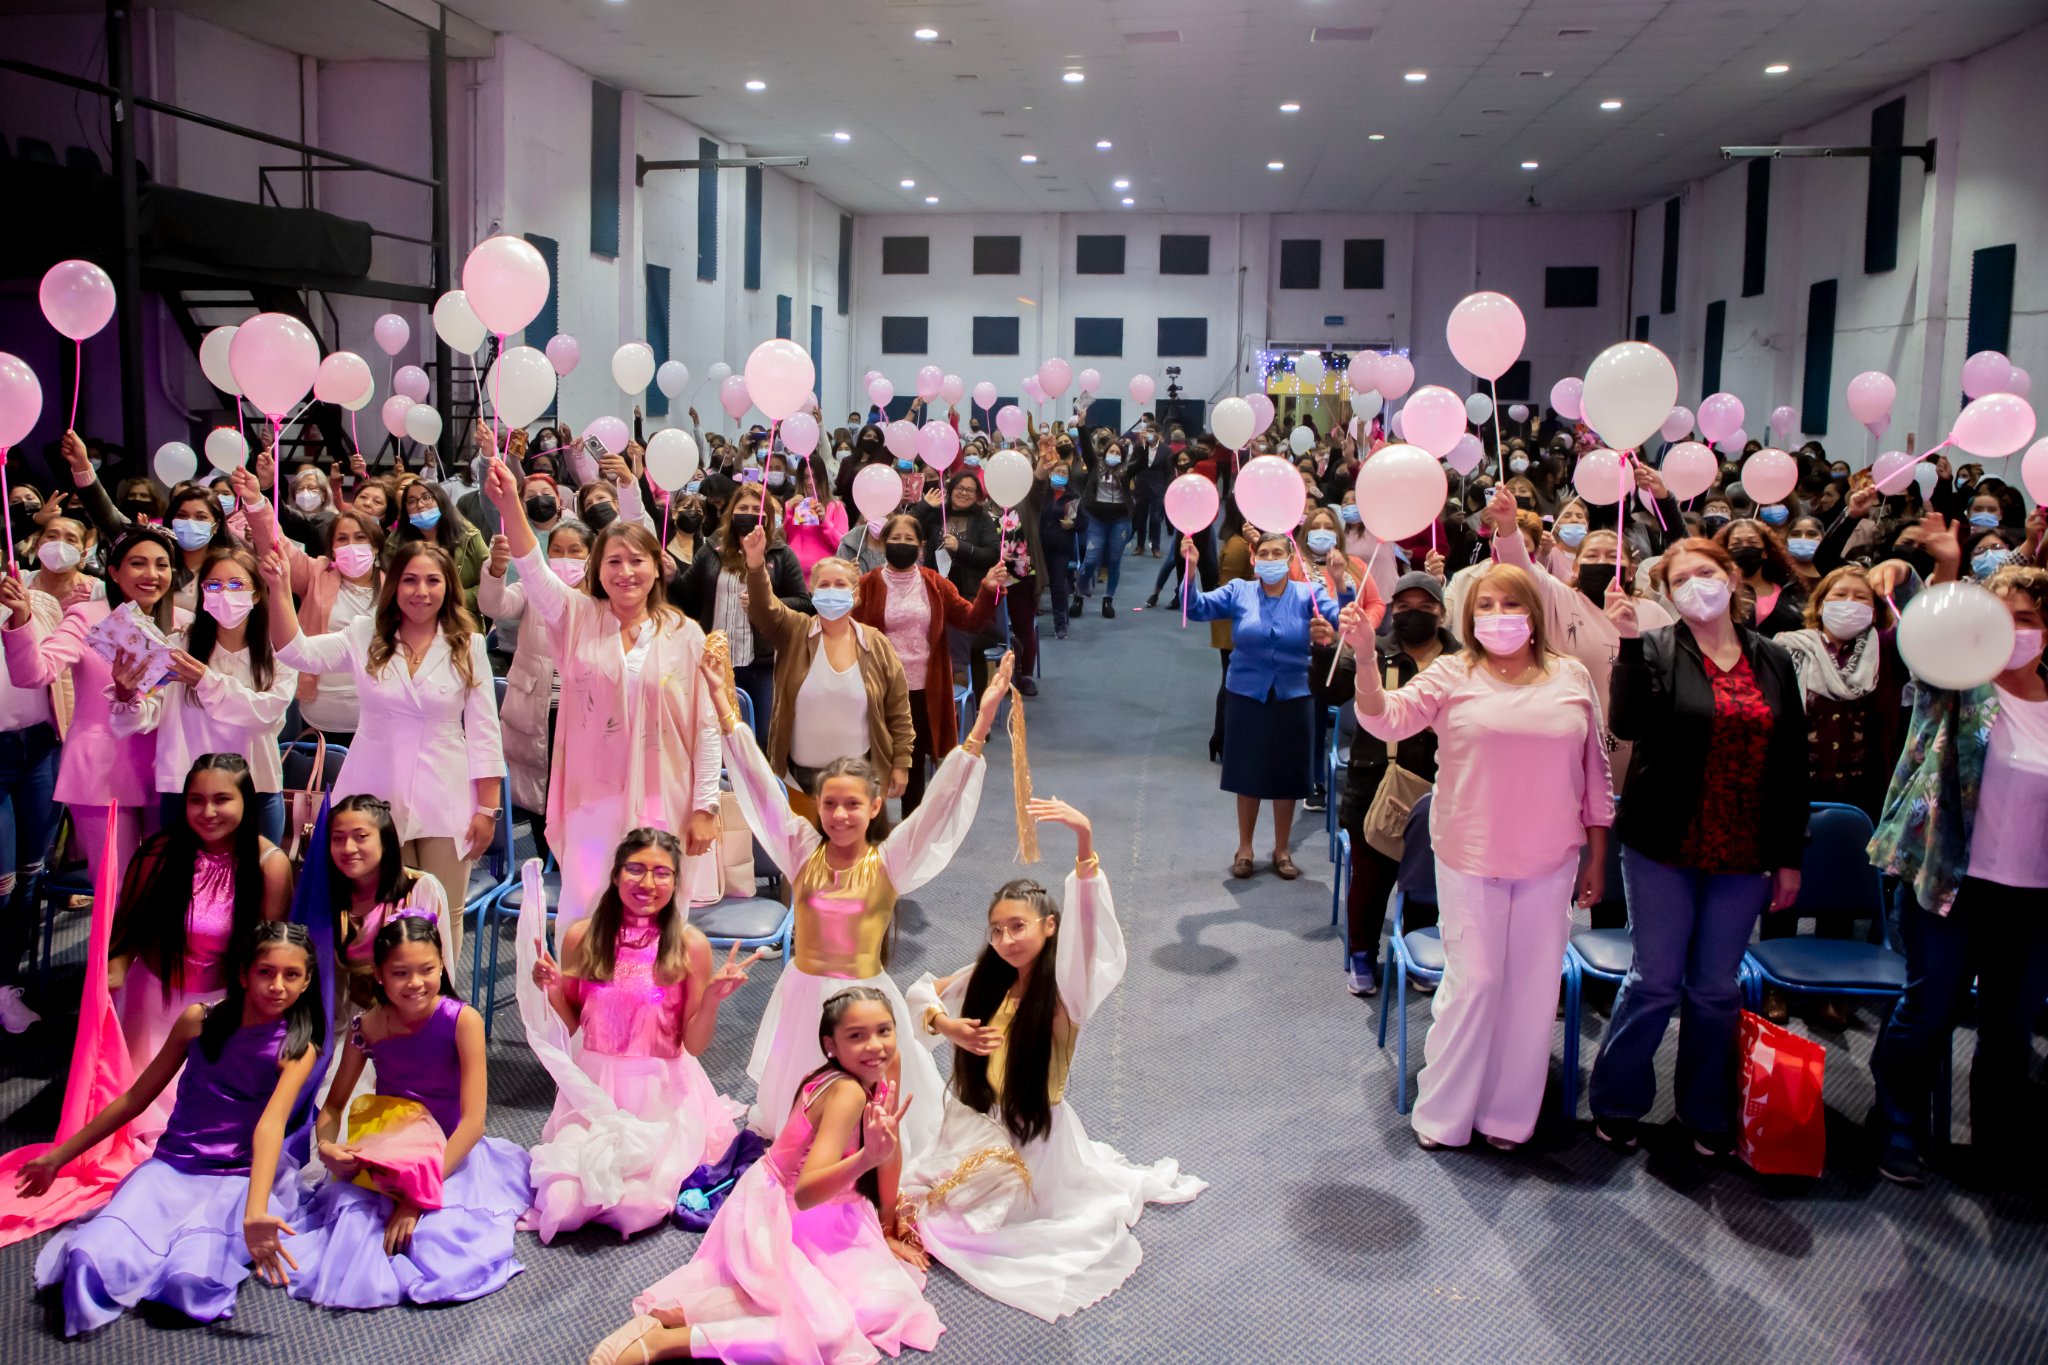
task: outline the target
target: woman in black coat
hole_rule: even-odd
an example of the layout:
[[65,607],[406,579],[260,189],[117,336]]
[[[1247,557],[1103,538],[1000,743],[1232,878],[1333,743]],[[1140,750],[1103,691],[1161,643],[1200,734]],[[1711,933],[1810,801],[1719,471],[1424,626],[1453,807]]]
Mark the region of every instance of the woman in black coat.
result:
[[791,609],[808,614],[814,613],[799,561],[782,537],[780,506],[765,494],[760,483],[738,483],[726,504],[718,531],[703,538],[693,563],[681,568],[668,587],[669,601],[695,620],[704,631],[724,630],[728,637],[736,686],[748,694],[754,709],[754,728],[765,734],[772,708],[773,648],[753,632],[741,597],[747,577],[742,539],[758,526],[765,525],[769,541],[764,564],[777,597]]
[[[927,542],[935,565],[945,564],[944,574],[965,599],[974,600],[988,571],[997,564],[1000,552],[1000,527],[985,503],[978,470],[961,466],[947,477],[944,504],[930,510]],[[1004,641],[993,622],[989,628],[971,636],[962,630],[951,633],[952,667],[967,669],[977,696],[986,685],[987,666],[983,651]]]

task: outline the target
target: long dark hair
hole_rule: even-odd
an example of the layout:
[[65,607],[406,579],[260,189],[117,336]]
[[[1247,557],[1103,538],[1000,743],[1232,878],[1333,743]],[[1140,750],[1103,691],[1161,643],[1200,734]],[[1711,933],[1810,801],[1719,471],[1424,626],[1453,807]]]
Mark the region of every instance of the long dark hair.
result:
[[[951,1081],[956,1096],[973,1111],[987,1115],[1000,1102],[1002,1123],[1019,1146],[1048,1134],[1052,1117],[1048,1086],[1059,1003],[1056,979],[1056,927],[1028,971],[1019,1003],[1007,1030],[1003,1092],[999,1100],[988,1077],[989,1058],[961,1049],[954,1052]],[[985,946],[971,972],[962,1009],[963,1018],[991,1020],[1020,976],[991,946]],[[1036,881],[1016,878],[997,889],[990,909],[1006,901],[1021,902],[1041,919],[1059,912],[1046,889]]]
[[[381,969],[391,952],[406,943],[424,943],[432,945],[440,956],[441,941],[436,923],[423,915],[400,914],[385,922],[380,928],[372,943],[373,960],[376,968]],[[442,960],[438,993],[445,997],[461,1000],[453,983],[449,964]],[[380,979],[372,977],[372,989],[379,1003],[389,1004]]]
[[[245,638],[253,684],[257,691],[268,691],[274,678],[274,660],[266,602],[268,589],[258,569],[253,554],[238,548],[215,548],[208,553],[195,578],[201,585],[216,565],[225,562],[233,563],[245,573],[253,595],[253,609],[245,621]],[[187,651],[202,664],[209,662],[217,641],[219,624],[211,614],[203,609],[204,592],[202,587],[200,608],[187,628]]]
[[[360,793],[343,798],[332,805],[329,816],[330,829],[335,818],[345,814],[361,814],[371,817],[381,842],[376,904],[396,905],[411,892],[418,879],[405,868],[402,847],[388,803],[376,796]],[[326,851],[330,903],[338,919],[337,950],[346,950],[357,931],[351,912],[354,896],[354,885],[334,866],[331,849]]]
[[[200,842],[188,824],[182,799],[164,830],[145,841],[132,862],[118,902],[112,933],[111,954],[139,956],[160,979],[167,1000],[172,987],[182,985],[187,943],[187,921]],[[252,942],[251,931],[261,922],[264,888],[261,861],[262,837],[256,816],[256,795],[247,761],[235,753],[208,753],[195,760],[183,786],[187,793],[196,774],[217,770],[235,777],[243,805],[243,815],[233,840],[235,895],[234,927],[230,943],[230,975],[236,977],[249,960],[243,950]]]
[[654,966],[655,980],[671,984],[684,979],[688,973],[686,921],[678,911],[676,897],[686,893],[682,885],[685,863],[683,845],[674,833],[653,827],[639,827],[629,831],[616,849],[604,893],[589,914],[586,930],[571,961],[562,964],[570,974],[589,981],[610,981],[613,977],[618,938],[625,912],[616,884],[630,855],[651,848],[662,850],[672,861],[677,873],[670,899],[655,915],[660,934]]
[[242,971],[266,949],[281,944],[300,948],[306,955],[308,980],[305,988],[285,1013],[286,1035],[280,1050],[281,1060],[293,1060],[303,1055],[309,1047],[317,1051],[325,1047],[326,1029],[321,1002],[321,969],[308,930],[300,923],[259,921],[251,929],[236,934],[234,956],[239,964],[231,974],[224,998],[208,1010],[198,1035],[202,1050],[209,1061],[218,1062],[228,1039],[240,1028],[247,995]]
[[[437,545],[452,558],[470,530],[469,524],[437,483],[422,478],[406,486],[397,496],[395,536],[400,544],[422,541]],[[423,530],[413,525],[404,505],[415,487],[419,487],[428,494],[440,511],[439,519],[431,530]]]
[[[854,986],[840,990],[825,1000],[821,1009],[818,1030],[820,1051],[826,1053],[824,1063],[803,1078],[796,1089],[798,1097],[819,1076],[832,1071],[860,1083],[826,1048],[844,1014],[853,1004],[862,1002],[879,1003],[894,1015],[893,1007],[887,996],[876,987]],[[870,1169],[856,1180],[854,1187],[880,1209],[879,1171]]]
[[174,595],[177,574],[182,570],[182,558],[174,538],[160,527],[132,524],[115,542],[110,556],[105,563],[106,591],[110,610],[128,601],[113,574],[125,558],[140,544],[153,545],[165,551],[170,567],[166,589],[146,612],[161,631],[168,632],[174,625]]

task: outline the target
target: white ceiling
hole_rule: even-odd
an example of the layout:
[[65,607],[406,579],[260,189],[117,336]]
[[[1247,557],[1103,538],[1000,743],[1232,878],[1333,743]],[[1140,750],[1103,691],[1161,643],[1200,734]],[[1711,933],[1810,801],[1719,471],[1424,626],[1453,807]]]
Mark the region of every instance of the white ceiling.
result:
[[[1137,211],[1483,211],[1520,207],[1533,191],[1543,207],[1595,209],[1640,206],[1716,165],[1722,143],[1762,143],[1897,84],[1935,62],[1968,55],[2048,19],[2048,0],[455,0],[450,7],[490,29],[515,35],[611,83],[671,98],[661,105],[754,154],[810,154],[812,166],[795,173],[841,204],[864,212],[927,211],[926,194],[940,197],[935,211],[1118,211],[1114,178],[1129,177]],[[1364,40],[1310,41],[1316,30],[1362,29]],[[939,30],[937,44],[912,38],[921,25]],[[1061,81],[1070,66],[1086,73],[1081,86]],[[764,94],[743,90],[750,77],[768,82]],[[1762,73],[1774,61],[1792,66],[1782,77]]]

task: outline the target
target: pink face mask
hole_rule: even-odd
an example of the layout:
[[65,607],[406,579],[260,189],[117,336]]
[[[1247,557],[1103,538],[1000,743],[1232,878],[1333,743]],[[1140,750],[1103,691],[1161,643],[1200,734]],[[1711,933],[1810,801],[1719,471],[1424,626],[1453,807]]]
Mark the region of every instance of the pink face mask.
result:
[[580,558],[549,558],[549,566],[564,583],[573,587],[582,584],[588,561]]
[[1475,636],[1487,652],[1497,656],[1510,655],[1522,649],[1531,639],[1533,628],[1530,616],[1515,614],[1495,614],[1475,617],[1473,629]]
[[359,578],[368,573],[374,562],[375,552],[370,545],[357,543],[335,546],[333,558],[338,570],[349,579]]
[[2021,628],[2015,630],[2015,642],[2006,666],[2008,670],[2018,670],[2029,666],[2039,661],[2044,645],[2044,632],[2037,629]]
[[241,624],[251,613],[254,603],[254,593],[245,589],[202,593],[204,609],[223,627],[231,629]]

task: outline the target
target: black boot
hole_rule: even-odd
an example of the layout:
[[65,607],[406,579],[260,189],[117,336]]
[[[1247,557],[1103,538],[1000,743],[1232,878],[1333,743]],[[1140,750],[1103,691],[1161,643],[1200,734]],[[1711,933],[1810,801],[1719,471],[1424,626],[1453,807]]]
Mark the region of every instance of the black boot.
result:
[[1083,612],[1083,597],[1077,593],[1072,596],[1069,606],[1069,614],[1071,618],[1077,616]]
[[1116,614],[1112,598],[1105,596],[1101,606],[1101,614],[1106,619],[1113,619]]

